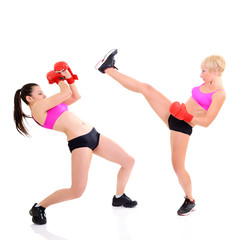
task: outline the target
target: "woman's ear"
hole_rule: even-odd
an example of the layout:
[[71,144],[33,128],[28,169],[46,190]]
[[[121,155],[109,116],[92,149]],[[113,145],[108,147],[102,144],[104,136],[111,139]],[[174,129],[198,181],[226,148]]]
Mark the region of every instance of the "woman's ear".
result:
[[30,96],[26,96],[26,101],[29,103],[33,102],[33,98]]
[[213,75],[218,76],[222,75],[220,74],[219,70],[215,70],[211,73],[213,73]]

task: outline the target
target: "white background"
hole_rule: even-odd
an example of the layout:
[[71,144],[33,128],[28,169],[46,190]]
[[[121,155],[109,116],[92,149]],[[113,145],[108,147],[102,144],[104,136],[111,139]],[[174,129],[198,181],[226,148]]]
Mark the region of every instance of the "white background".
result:
[[[240,44],[239,25],[240,20],[238,0],[203,0],[199,1],[181,0],[162,1],[100,0],[76,1],[48,0],[37,1],[29,0],[10,0],[2,2],[0,18],[1,26],[0,50],[1,72],[1,125],[2,131],[0,173],[1,239],[122,239],[126,240],[147,239],[240,239],[239,229],[239,149],[239,68]],[[31,133],[31,138],[23,137],[16,131],[12,117],[14,92],[26,83],[35,82],[39,84],[48,97],[58,91],[58,86],[47,85],[46,75],[57,61],[66,61],[71,67],[73,72],[79,76],[78,86],[82,99],[69,108],[80,117],[93,124],[98,131],[114,140],[136,159],[136,164],[125,193],[140,203],[135,209],[115,209],[111,207],[111,199],[115,192],[116,178],[119,166],[94,156],[90,170],[88,187],[82,198],[53,206],[47,209],[48,224],[44,226],[33,226],[28,212],[34,203],[40,201],[55,190],[70,186],[70,155],[64,134],[42,129],[30,119],[28,127]],[[109,77],[95,70],[94,66],[112,48],[117,48],[116,65],[121,72],[152,85],[167,96],[171,100],[185,102],[190,96],[192,87],[200,85],[200,63],[206,57],[213,54],[223,55],[227,64],[223,79],[227,97],[226,101],[218,116],[209,128],[195,127],[190,142],[186,162],[186,166],[192,178],[194,195],[197,205],[197,211],[189,217],[178,217],[176,212],[182,203],[184,194],[171,167],[169,131],[140,95],[127,91]],[[24,106],[25,113],[30,114],[29,109]]]

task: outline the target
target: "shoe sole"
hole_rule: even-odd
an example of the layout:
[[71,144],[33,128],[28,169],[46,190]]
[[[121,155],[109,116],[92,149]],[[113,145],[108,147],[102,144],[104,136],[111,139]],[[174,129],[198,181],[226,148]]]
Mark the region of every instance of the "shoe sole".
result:
[[112,204],[113,207],[122,207],[129,208],[133,208],[137,206],[137,204],[133,206],[130,206],[121,204],[121,205]]
[[113,204],[113,207],[119,207],[132,208],[136,207],[136,205],[132,206],[123,206],[125,205],[115,206]]
[[[95,69],[98,70],[108,58],[110,55],[114,53],[114,55],[116,55],[117,51],[117,49],[114,49],[110,51],[104,56],[103,60],[100,61],[96,64]],[[116,53],[115,52],[116,50]]]
[[180,214],[178,213],[179,216],[187,216],[191,214],[192,212],[196,210],[195,206],[194,208],[189,211],[189,212],[184,214]]

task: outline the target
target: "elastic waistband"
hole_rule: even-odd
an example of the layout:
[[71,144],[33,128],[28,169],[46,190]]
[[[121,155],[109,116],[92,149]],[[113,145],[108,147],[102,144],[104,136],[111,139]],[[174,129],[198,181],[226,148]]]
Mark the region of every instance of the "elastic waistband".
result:
[[70,143],[75,141],[75,140],[80,138],[83,137],[84,137],[94,132],[96,132],[96,129],[93,127],[91,131],[87,133],[72,139],[67,142]]

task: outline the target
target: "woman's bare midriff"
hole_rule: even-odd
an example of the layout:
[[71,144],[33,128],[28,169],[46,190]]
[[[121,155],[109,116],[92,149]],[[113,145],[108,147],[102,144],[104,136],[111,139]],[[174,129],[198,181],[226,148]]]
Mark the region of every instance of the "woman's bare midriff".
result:
[[[185,102],[186,108],[188,113],[196,117],[204,117],[206,114],[208,112],[199,105],[198,104],[191,96],[186,103]],[[189,123],[193,128],[196,125]]]
[[77,137],[84,135],[88,133],[92,130],[93,126],[77,117],[76,115],[71,112],[67,111],[64,112],[64,113],[60,115],[60,116],[56,121],[54,125],[53,130],[59,131],[65,133],[68,141]]
[[[88,123],[87,122],[82,120],[74,114],[72,112],[66,111],[57,119],[54,125],[53,130],[59,131],[65,133],[68,141],[77,137],[84,135],[88,133],[92,130],[93,126]],[[196,102],[191,96],[185,104],[188,112],[189,113],[193,115],[193,116],[200,117],[204,117],[207,111],[205,110],[199,105]],[[190,123],[190,124],[193,128],[195,125]]]

